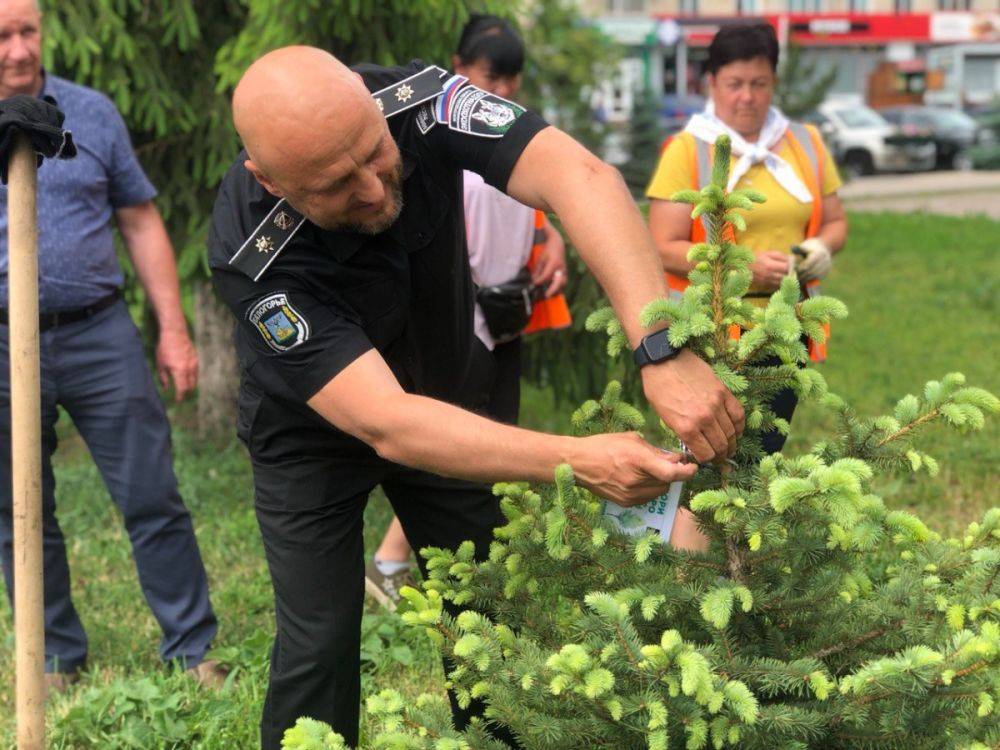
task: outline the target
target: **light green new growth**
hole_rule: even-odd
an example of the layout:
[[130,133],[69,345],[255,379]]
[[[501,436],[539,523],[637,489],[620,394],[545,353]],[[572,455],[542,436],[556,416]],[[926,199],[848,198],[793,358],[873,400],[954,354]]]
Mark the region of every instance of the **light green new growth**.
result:
[[[703,467],[689,484],[685,501],[712,542],[707,554],[679,553],[651,534],[626,535],[603,515],[603,502],[573,482],[572,469],[560,466],[553,485],[496,484],[506,524],[497,529],[487,560],[476,561],[470,543],[456,550],[424,549],[430,575],[422,590],[404,589],[406,623],[421,628],[454,664],[448,680],[462,706],[482,698],[488,721],[507,727],[527,750],[594,748],[801,750],[812,748],[938,750],[1000,748],[1000,508],[992,508],[959,539],[944,539],[911,513],[888,510],[872,488],[877,472],[938,470],[938,463],[911,440],[933,423],[972,432],[1000,410],[1000,400],[953,373],[900,400],[889,415],[861,418],[830,390],[819,371],[801,368],[807,357],[802,335],[821,336],[822,324],[847,314],[841,302],[823,296],[803,301],[795,278],[787,278],[763,309],[746,304],[751,253],[728,240],[761,195],[748,191],[725,192],[730,157],[727,139],[716,143],[712,184],[701,191],[682,191],[673,198],[690,203],[707,228],[706,242],[691,247],[691,284],[680,301],[656,300],[643,312],[643,324],[669,320],[671,340],[701,355],[744,405],[748,422],[731,468]],[[365,747],[422,750],[497,750],[507,747],[490,737],[482,720],[457,733],[443,698],[424,698],[411,708],[389,691],[368,700],[376,731]],[[839,428],[803,456],[763,455],[761,434],[789,428],[767,406],[772,395],[786,387],[834,412]],[[573,429],[579,435],[640,429],[643,419],[612,382],[600,399],[586,402],[573,415]],[[612,356],[628,349],[621,327],[608,307],[589,316],[587,328],[607,333]],[[300,725],[294,750],[319,747]],[[737,341],[728,336],[732,324],[745,329]]]

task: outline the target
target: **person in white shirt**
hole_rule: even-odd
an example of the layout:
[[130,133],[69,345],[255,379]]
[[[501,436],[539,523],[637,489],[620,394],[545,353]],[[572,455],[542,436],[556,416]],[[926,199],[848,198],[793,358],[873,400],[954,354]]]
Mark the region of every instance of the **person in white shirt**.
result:
[[[480,175],[467,171],[463,174],[466,233],[473,280],[480,290],[480,299],[492,287],[518,279],[533,288],[536,298],[554,301],[564,311],[558,319],[570,322],[564,301],[556,299],[567,282],[564,239],[543,214],[486,184]],[[455,73],[466,77],[472,85],[504,98],[514,98],[521,84],[525,53],[524,41],[507,21],[490,15],[473,15],[463,30],[452,64]],[[494,378],[484,409],[487,416],[504,423],[517,424],[519,414],[522,337],[524,326],[491,319],[482,302],[475,305],[475,334],[493,354]],[[411,550],[398,519],[394,518],[371,563],[366,567],[366,590],[377,600],[391,607],[398,598],[399,587],[411,583]]]

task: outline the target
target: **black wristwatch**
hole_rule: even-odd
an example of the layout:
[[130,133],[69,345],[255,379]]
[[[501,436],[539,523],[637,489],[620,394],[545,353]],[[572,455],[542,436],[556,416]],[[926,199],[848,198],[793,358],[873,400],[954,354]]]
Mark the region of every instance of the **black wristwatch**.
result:
[[675,349],[670,343],[668,337],[668,329],[663,329],[646,336],[642,339],[639,345],[634,351],[634,361],[640,368],[646,365],[659,363],[676,357],[681,349]]

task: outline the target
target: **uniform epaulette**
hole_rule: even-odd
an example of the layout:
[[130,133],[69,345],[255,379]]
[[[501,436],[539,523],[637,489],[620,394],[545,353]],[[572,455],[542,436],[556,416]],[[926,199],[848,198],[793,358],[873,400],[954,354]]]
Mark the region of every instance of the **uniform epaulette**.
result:
[[228,263],[239,269],[254,281],[259,279],[305,222],[305,217],[290,205],[283,197],[269,212]]
[[387,118],[412,108],[441,94],[445,80],[448,72],[437,66],[430,66],[416,74],[373,93],[372,95],[383,114]]
[[[282,198],[269,212],[230,260],[228,264],[238,269],[256,282],[260,278],[302,226],[306,218]],[[410,109],[441,94],[448,72],[437,66],[429,66],[420,72],[373,93],[373,97],[385,117],[388,118]]]

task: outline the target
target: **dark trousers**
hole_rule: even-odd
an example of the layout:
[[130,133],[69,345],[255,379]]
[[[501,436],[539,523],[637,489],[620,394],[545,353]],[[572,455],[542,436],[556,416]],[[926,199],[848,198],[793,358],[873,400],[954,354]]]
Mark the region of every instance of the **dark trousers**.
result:
[[[770,408],[779,417],[790,423],[797,405],[797,396],[791,388],[785,388],[774,394],[769,403]],[[776,430],[762,434],[762,446],[765,454],[773,454],[781,451],[786,441],[786,436]],[[781,364],[781,360],[776,357],[770,357],[761,364],[768,366],[776,366]],[[803,337],[803,343],[807,345],[807,340]]]
[[276,628],[268,689],[261,724],[263,750],[279,750],[283,733],[302,715],[326,721],[354,747],[358,743],[360,684],[360,632],[364,593],[363,514],[369,492],[380,483],[415,550],[430,546],[455,548],[464,540],[473,540],[479,556],[486,556],[494,527],[502,522],[498,502],[486,485],[448,479],[386,463],[361,444],[339,449],[323,436],[330,431],[321,425],[290,421],[288,410],[265,396],[248,407],[241,407],[242,436],[249,447],[254,470],[255,505],[275,594]]
[[[164,659],[183,659],[189,667],[201,662],[218,628],[209,601],[207,580],[189,515],[181,499],[172,467],[169,424],[144,357],[141,339],[122,301],[86,320],[47,330],[41,334],[42,471],[45,647],[46,671],[74,672],[85,664],[88,640],[70,597],[70,577],[64,541],[55,513],[55,481],[50,459],[56,448],[57,404],[68,412],[94,459],[114,502],[121,511],[131,543],[142,591],[162,630],[160,653]],[[9,329],[0,325],[0,558],[9,596],[13,593],[10,446]]]
[[[777,416],[790,422],[797,405],[797,397],[792,389],[784,389],[776,394],[770,402],[770,406]],[[765,454],[780,453],[786,441],[786,436],[776,430],[762,434],[762,443]]]
[[520,379],[522,367],[522,349],[523,337],[518,337],[506,343],[496,345],[492,353],[493,357],[495,377],[489,392],[489,398],[486,414],[498,421],[509,424],[518,424],[520,401]]

